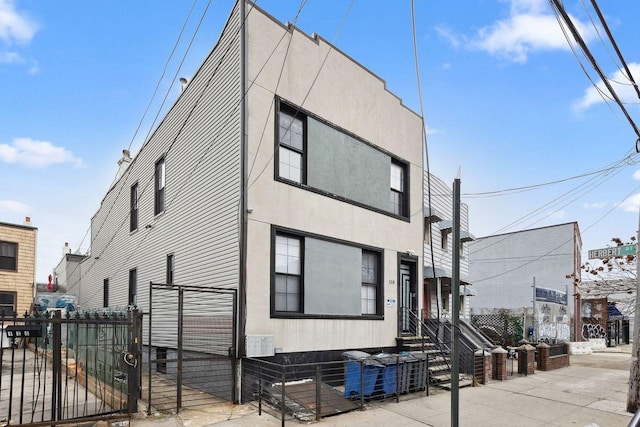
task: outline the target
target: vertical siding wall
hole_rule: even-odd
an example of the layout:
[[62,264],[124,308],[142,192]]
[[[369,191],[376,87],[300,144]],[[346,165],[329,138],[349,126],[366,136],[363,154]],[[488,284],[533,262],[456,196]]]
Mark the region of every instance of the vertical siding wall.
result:
[[[126,305],[128,297],[128,275],[130,269],[137,268],[137,304],[148,310],[149,281],[165,283],[167,254],[174,254],[174,283],[182,285],[197,285],[238,288],[239,272],[239,241],[241,180],[240,137],[241,67],[240,63],[241,23],[238,4],[236,4],[216,46],[122,177],[108,192],[92,221],[91,257],[81,264],[82,280],[79,289],[69,289],[79,294],[81,308],[102,307],[102,281],[108,277],[110,284],[110,306]],[[166,164],[165,212],[154,216],[154,165],[163,155]],[[131,233],[129,228],[130,187],[138,182],[139,214],[138,229]]]
[[0,291],[16,292],[17,296],[16,307],[16,311],[20,316],[30,309],[34,296],[35,265],[36,259],[36,246],[37,230],[36,228],[7,224],[0,224],[0,241],[10,242],[18,244],[17,253],[17,271],[13,272],[9,271],[0,270]]
[[[397,334],[398,254],[413,251],[418,258],[418,284],[422,283],[422,146],[420,117],[405,107],[400,100],[386,89],[385,82],[319,37],[310,37],[296,29],[287,28],[259,10],[254,8],[249,14],[248,57],[249,112],[248,119],[249,149],[248,153],[249,175],[248,207],[252,209],[248,222],[247,335],[274,335],[276,351],[287,352],[393,346]],[[299,187],[274,180],[275,145],[274,100],[277,96],[308,111],[325,121],[354,135],[408,162],[410,189],[410,221],[403,220]],[[270,299],[271,225],[286,227],[297,231],[382,249],[384,258],[383,295],[378,296],[385,302],[382,320],[331,318],[302,318],[294,319],[270,318]],[[422,301],[422,289],[419,285],[418,301]],[[331,291],[328,286],[326,299],[330,301]]]

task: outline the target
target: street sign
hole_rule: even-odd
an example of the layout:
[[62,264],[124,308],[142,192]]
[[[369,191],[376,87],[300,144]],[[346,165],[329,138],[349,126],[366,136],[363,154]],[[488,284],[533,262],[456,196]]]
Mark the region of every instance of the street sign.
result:
[[613,247],[591,250],[588,251],[588,259],[598,259],[611,258],[619,256],[636,255],[636,244],[628,244],[630,245],[625,245]]

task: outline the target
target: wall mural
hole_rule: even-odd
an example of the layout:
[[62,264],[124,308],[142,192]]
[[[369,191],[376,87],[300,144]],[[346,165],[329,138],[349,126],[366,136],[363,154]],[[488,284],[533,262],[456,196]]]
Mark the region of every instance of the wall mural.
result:
[[600,338],[606,338],[606,322],[607,298],[598,299],[582,300],[582,338],[586,340]]

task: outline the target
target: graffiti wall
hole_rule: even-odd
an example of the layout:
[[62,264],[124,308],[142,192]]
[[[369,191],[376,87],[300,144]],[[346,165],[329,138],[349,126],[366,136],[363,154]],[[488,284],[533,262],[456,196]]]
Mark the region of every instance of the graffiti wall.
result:
[[536,304],[536,311],[535,315],[538,328],[538,340],[541,342],[557,342],[570,340],[570,320],[567,311],[568,306],[549,302],[545,302]]
[[607,298],[601,298],[599,299],[590,299],[582,301],[582,338],[585,340],[597,338],[606,338],[607,306]]

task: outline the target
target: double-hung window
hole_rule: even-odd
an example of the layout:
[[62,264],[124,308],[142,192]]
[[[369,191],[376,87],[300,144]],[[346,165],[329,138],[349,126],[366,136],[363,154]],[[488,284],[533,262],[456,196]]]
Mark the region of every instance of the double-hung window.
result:
[[373,315],[377,314],[378,298],[378,292],[380,280],[380,254],[376,252],[366,250],[362,250],[362,275],[361,298],[361,309],[363,315],[371,314]]
[[15,313],[16,309],[16,302],[17,296],[16,292],[2,291],[0,293],[0,315],[5,315],[9,316]]
[[302,298],[302,250],[303,242],[301,238],[287,235],[283,235],[277,234],[275,244],[275,312],[290,312],[299,313],[303,311],[301,302]]
[[304,183],[304,149],[305,143],[304,139],[306,116],[300,112],[282,105],[281,104],[278,119],[278,168],[277,175],[281,178],[289,180],[300,184]]
[[0,270],[17,271],[17,243],[7,242],[0,242]]
[[157,215],[165,210],[165,161],[164,157],[156,161],[155,168],[155,193],[154,214]]
[[392,159],[390,171],[390,193],[391,213],[401,216],[407,216],[406,177],[406,166],[399,162]]
[[135,231],[138,227],[138,183],[131,186],[130,195],[130,231]]

